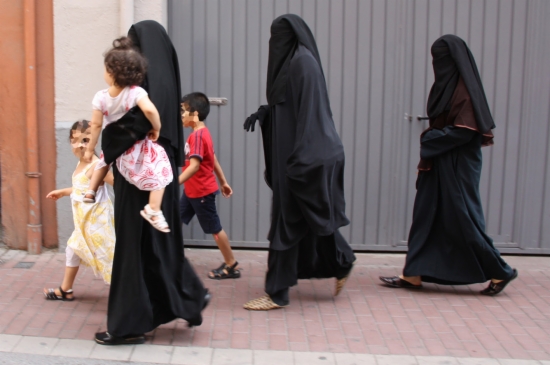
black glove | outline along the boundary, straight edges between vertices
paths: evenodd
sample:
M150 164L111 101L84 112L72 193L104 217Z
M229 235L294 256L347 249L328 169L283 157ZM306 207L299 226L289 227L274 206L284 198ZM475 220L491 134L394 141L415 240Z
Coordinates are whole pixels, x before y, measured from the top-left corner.
M263 105L259 107L259 108L256 112L252 114L246 119L244 124L243 126L246 131L249 131L254 132L254 131L256 120L259 120L260 126L261 126L264 120L268 114L269 112L269 106L267 105Z

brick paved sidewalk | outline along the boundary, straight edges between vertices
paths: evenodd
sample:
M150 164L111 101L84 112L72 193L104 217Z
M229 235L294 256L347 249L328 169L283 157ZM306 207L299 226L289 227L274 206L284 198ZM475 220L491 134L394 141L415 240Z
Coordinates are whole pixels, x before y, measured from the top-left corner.
M304 280L291 290L291 305L285 309L267 312L249 312L242 309L242 303L263 294L263 283L266 265L266 251L236 251L235 255L243 268L243 278L236 280L213 281L206 278L206 272L218 265L221 257L218 251L191 249L186 254L213 294L213 301L204 313L205 319L202 326L189 330L183 320L170 322L147 335L150 344L179 346L263 350L287 350L304 352L365 353L380 355L447 356L462 358L485 358L550 360L550 257L506 257L507 261L519 270L519 277L498 297L484 297L477 294L485 285L447 287L427 284L421 292L387 288L379 285L378 275L399 274L404 259L404 255L360 254L352 275L341 295L335 299L332 295L334 288L334 280ZM20 251L7 251L0 254L0 333L16 335L92 340L94 332L105 329L108 288L100 279L94 278L90 269L81 269L74 288L77 299L73 302L53 302L43 300L42 287L58 287L64 270L64 254L48 252L34 257ZM19 262L34 262L31 268L15 268Z

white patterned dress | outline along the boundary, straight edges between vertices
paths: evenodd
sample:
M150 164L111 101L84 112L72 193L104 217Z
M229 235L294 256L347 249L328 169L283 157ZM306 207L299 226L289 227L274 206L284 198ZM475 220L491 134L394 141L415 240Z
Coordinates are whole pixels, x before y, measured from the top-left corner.
M90 164L77 174L72 176L72 186L73 190L71 195L73 216L74 224L75 228L67 244L81 260L81 264L91 267L96 276L101 276L106 283L110 283L115 244L114 211L113 205L109 197L106 185L100 186L97 192L95 203L85 203L82 201L84 192L89 189L90 179L85 175L93 164Z
M137 142L122 155L117 158L116 163L117 168L121 174L127 181L136 186L141 190L148 191L160 190L164 188L173 181L173 172L166 152L162 146L146 137L144 140L135 141ZM118 96L114 97L110 96L107 88L96 93L92 102L93 109L101 111L103 115L103 128L109 124L115 122L136 105L139 100L145 96L147 96L147 92L142 88L138 86L129 86L124 88ZM96 169L106 166L102 153L98 165L97 163Z

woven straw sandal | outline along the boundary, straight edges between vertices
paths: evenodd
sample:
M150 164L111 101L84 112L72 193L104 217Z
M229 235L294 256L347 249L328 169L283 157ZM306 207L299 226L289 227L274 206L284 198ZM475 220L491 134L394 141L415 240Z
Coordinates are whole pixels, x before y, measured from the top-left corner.
M243 305L244 309L256 311L268 311L268 310L284 308L286 306L281 306L275 303L269 296L270 295L265 295L261 297L248 302Z
M161 210L155 212L148 203L144 208L144 209L140 211L141 216L146 220L156 229L162 232L166 233L170 232L169 226ZM153 220L153 217L157 218Z
M344 287L349 276L353 268L353 263L348 272L344 277L339 279L337 277L336 281L335 290L334 296L338 296Z

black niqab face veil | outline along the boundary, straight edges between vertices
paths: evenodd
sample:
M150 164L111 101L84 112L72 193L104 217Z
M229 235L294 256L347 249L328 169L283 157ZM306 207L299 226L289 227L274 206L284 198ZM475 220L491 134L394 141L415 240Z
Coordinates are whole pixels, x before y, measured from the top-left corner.
M462 77L470 96L478 128L481 133L486 133L495 127L494 123L484 91L483 85L473 56L464 40L454 35L449 34L441 37L434 42L431 48L435 80L430 92L428 100L427 109L428 116L432 120L442 113L449 110L452 97L458 82L459 77Z
M128 32L128 36L148 61L147 73L142 87L149 93L149 97L158 110L162 125L160 133L160 137L169 141L176 151L176 165L181 167L183 163L184 143L180 111L181 89L178 58L172 43L164 27L156 21L146 20L134 24Z
M272 22L271 29L271 37L269 41L269 51L266 94L268 103L271 106L283 102L285 99L289 63L297 47L298 42L302 44L314 55L322 71L320 58L314 37L311 31L303 19L296 15L292 14L285 14L277 18Z

